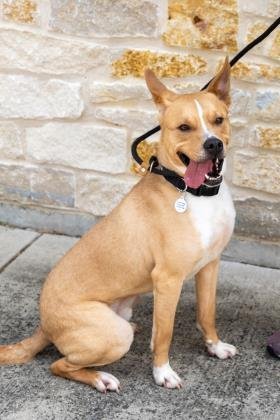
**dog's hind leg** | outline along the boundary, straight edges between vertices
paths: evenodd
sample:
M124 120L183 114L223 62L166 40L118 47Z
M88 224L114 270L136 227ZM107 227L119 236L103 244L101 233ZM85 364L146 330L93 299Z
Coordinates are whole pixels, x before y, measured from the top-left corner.
M90 369L94 366L103 366L117 361L127 353L133 340L133 328L130 323L119 316L108 305L98 302L84 303L73 309L62 334L58 338L53 340L54 343L65 357L57 361L51 365L51 370L53 374L84 383L92 386L103 393L107 390L118 392L119 386L119 380L112 375L105 372Z
M92 369L88 368L84 368L78 365L73 364L67 361L67 358L62 358L57 361L51 365L51 370L53 374L72 380L78 381L89 385L95 387L99 391L105 393L109 390L112 391L119 392L120 386L119 380L114 376L108 373L100 371L96 371Z
M221 359L224 359L232 357L236 354L237 350L233 345L222 342L218 337L215 324L216 300L216 292L219 264L219 259L216 259L208 264L200 270L196 276L197 313L197 323L198 329L202 332L207 349L210 355L215 356Z

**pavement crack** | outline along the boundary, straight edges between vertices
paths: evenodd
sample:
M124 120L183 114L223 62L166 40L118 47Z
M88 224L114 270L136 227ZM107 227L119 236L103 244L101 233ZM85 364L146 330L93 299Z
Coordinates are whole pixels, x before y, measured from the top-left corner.
M0 268L0 274L3 273L6 268L14 261L24 252L39 239L42 235L41 233L38 233L38 236L37 236L30 241L29 243L24 246L14 255Z

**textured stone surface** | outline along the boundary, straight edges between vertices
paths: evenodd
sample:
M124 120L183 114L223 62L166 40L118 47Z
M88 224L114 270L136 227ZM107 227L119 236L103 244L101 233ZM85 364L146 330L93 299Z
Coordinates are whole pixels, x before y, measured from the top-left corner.
M4 226L0 226L0 243L5 246L0 246L0 271L13 259L26 247L40 235L36 232L28 231L17 229L12 229Z
M232 77L238 79L246 81L251 81L260 83L265 81L269 81L279 83L280 79L280 66L269 64L261 64L249 62L245 62L241 60L232 68L231 73Z
M241 9L242 10L248 13L252 13L252 14L271 18L275 18L279 17L280 11L280 5L279 0L256 0L252 1L246 1L240 3Z
M80 95L80 83L68 82L56 79L46 80L41 80L27 76L4 76L2 75L0 79L0 117L5 118L34 118L38 119L61 118L77 118L82 114L83 108L83 102Z
M71 211L63 209L40 207L18 205L5 202L0 202L0 223L23 228L30 228L35 229L40 232L57 233L72 236L81 236L91 228L96 223L97 218L91 214L81 213L77 211Z
M96 109L95 116L100 119L122 126L126 126L132 129L139 130L148 130L152 128L158 124L158 112L154 111L144 111L141 109L127 109L118 107L118 108L101 107Z
M237 214L235 228L235 232L239 235L250 237L255 237L274 241L280 244L280 204L279 200L274 202L252 198L246 198L248 199L235 200L235 206Z
M10 164L0 164L0 197L11 200L16 200L26 202L38 202L45 205L52 205L70 207L74 207L74 175L70 172L48 168L36 167L31 165L25 166Z
M7 20L12 21L16 23L20 23L33 24L38 23L38 19L37 6L38 2L31 0L3 0L2 5L2 11L4 19Z
M272 46L269 54L270 54L271 57L279 60L280 58L280 30L277 30L273 40Z
M30 128L26 129L27 151L28 157L37 161L65 165L78 168L109 172L110 173L121 173L125 171L127 162L126 152L127 150L126 131L119 128L103 127L85 124L59 124L51 123L42 127Z
M225 2L218 1L214 2L210 0L200 0L199 2L191 0L169 0L169 18L166 31L163 36L164 42L171 46L178 46L190 48L200 48L221 49L231 51L235 51L237 47L238 15L237 12L237 1L233 0Z
M136 100L145 99L150 99L151 96L147 88L144 84L135 83L113 82L92 82L89 87L90 100L94 103L110 102L114 102L132 99Z
M246 42L247 44L251 42L264 32L267 29L268 25L266 22L253 20L253 23L250 24L247 31L246 38ZM262 42L258 45L254 47L254 53L260 54L264 54L265 48L267 41L263 40L265 41Z
M244 147L244 145L248 143L249 133L248 134L248 129L246 126L246 122L242 121L235 121L237 120L231 118L231 133L229 147Z
M112 63L113 71L113 75L119 77L130 75L137 77L143 77L145 68L150 68L160 77L180 77L205 73L207 69L207 64L205 59L199 56L183 54L176 54L143 50L126 50L120 57Z
M72 0L51 0L51 16L50 25L53 29L68 33L96 36L112 37L137 36L156 36L159 30L160 1L152 0L84 0L79 2Z
M171 364L184 381L182 390L169 391L155 385L152 378L149 344L151 335L153 302L151 296L144 296L134 310L133 320L142 326L140 333L135 335L134 342L128 354L121 360L103 369L119 378L122 388L121 395L109 393L105 396L99 394L93 389L80 383L53 376L49 369L50 364L62 356L51 345L28 364L20 366L5 366L0 368L1 392L0 410L3 418L9 420L53 419L64 420L114 419L133 420L140 419L154 420L159 418L185 420L189 418L193 420L209 419L209 411L212 418L219 420L277 419L280 400L277 384L279 379L279 361L265 355L265 345L268 335L279 328L279 270L264 268L229 262L222 262L221 266L217 300L217 326L222 339L237 346L241 355L235 358L223 361L209 357L205 351L202 339L195 325L195 314L196 304L194 284L191 280L184 287L177 310L170 359ZM1 344L17 341L30 335L38 324L38 297L46 275L67 250L75 244L75 239L58 236L43 235L1 274L0 282L1 332Z
M17 69L40 73L61 74L67 73L74 74L83 74L96 67L107 63L108 59L108 51L106 47L81 41L73 40L69 41L47 36L24 31L5 29L0 29L0 41L1 45L0 56L0 65L2 69Z
M231 105L230 109L232 115L247 115L250 109L250 103L252 96L252 94L248 91L242 89L238 89L234 88L231 91Z
M168 85L170 88L170 89L175 91L180 94L188 93L197 92L201 89L201 85L197 83L191 82L187 82L181 81L183 82L178 82L170 83L170 79Z
M280 128L276 127L256 127L251 133L250 140L250 144L260 147L280 150Z
M0 164L0 197L11 200L15 200L24 202L30 200L31 194L30 187L30 183L29 170L22 166L14 164Z
M23 151L22 149L21 134L16 124L7 122L8 123L2 122L0 124L0 156L2 160L2 158L9 159L16 159L22 157Z
M248 151L244 152L236 152L234 156L234 162L233 183L240 186L247 187L276 194L280 194L280 156L276 154L259 154L255 152Z
M74 207L74 190L75 186L74 179L74 175L70 172L46 168L38 168L32 171L30 176L31 196L32 202L38 202L42 204L70 207Z
M274 120L279 121L280 115L280 90L274 89L268 90L259 90L256 92L254 112L254 116L259 119L266 120Z
M84 174L82 173L77 176L76 205L80 210L87 211L97 216L103 216L109 213L121 200L138 180L138 178L131 178L123 179L115 177L102 176L91 174Z

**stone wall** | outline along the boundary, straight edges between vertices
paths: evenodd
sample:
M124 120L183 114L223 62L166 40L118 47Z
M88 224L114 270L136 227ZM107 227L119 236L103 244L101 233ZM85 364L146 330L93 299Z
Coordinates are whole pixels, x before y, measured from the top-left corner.
M232 55L266 28L280 13L280 0L239 1L233 0L107 0L1 0L0 22L0 222L77 234L84 230L97 218L106 214L137 181L137 169L130 158L130 145L133 138L157 124L156 112L143 80L144 67L151 67L169 87L179 92L199 90L212 76L226 54ZM233 130L227 168L227 176L238 210L237 230L241 233L275 239L280 236L279 220L280 168L280 131L278 123L280 115L280 31L278 30L233 68L231 120ZM141 153L146 159L153 147L148 143L141 146Z

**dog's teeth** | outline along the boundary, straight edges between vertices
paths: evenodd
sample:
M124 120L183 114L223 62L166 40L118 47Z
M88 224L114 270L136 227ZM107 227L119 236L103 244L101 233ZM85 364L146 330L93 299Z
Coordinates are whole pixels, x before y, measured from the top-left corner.
M206 174L205 177L207 179L209 179L210 178L208 174Z

